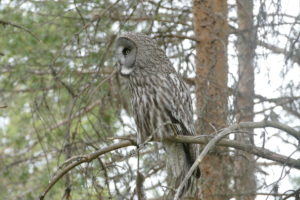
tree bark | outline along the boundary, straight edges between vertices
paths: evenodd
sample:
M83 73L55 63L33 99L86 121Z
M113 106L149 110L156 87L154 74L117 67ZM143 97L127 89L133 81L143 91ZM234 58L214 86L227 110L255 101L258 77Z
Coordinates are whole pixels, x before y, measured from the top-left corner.
M196 49L197 53L196 68L196 74L197 76L195 80L197 101L196 106L198 119L197 128L199 133L216 133L216 131L226 126L227 118L227 77L228 73L227 58L227 42L228 32L227 13L228 9L226 0L193 0L194 33L197 39ZM226 148L219 147L204 159L201 167L202 173L201 193L202 199L209 200L228 199L230 198L219 194L230 194L229 189L228 158Z
M253 121L254 113L253 107L254 95L254 59L256 43L255 31L253 27L253 0L237 0L237 14L239 29L248 31L241 32L238 36L237 48L238 52L238 71L239 79L238 84L237 109L237 121L240 122L246 121L250 122ZM248 153L237 150L235 160L235 189L237 193L248 194L250 195L240 195L236 196L236 200L254 200L255 198L256 187L255 168L255 161L254 156ZM246 144L253 144L253 134L237 134L235 139ZM248 132L252 133L254 129L247 129Z

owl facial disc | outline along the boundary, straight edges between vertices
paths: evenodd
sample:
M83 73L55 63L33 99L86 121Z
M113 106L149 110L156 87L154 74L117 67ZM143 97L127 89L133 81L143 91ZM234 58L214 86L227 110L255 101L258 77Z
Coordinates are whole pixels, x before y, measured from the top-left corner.
M130 40L122 37L118 39L116 44L117 50L118 67L121 75L126 76L130 75L135 68L134 65L136 60L136 56L137 50L135 43Z

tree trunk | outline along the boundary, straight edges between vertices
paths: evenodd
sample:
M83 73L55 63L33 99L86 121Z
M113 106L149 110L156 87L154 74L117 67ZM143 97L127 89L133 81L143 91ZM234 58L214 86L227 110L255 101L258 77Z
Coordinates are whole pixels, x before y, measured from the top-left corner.
M254 59L256 43L255 31L253 27L253 0L237 0L237 14L240 33L238 36L237 48L238 52L238 73L239 77L237 103L237 118L238 122L245 121L253 121L254 111L253 112L254 89ZM235 189L237 194L236 199L239 200L254 200L255 198L256 187L255 170L255 160L253 155L240 151L236 151L235 166ZM236 136L236 140L246 143L253 143L253 136L252 134L253 130L245 130L251 134L238 134Z
M196 106L198 119L198 133L203 134L214 134L218 130L226 126L227 118L227 77L228 73L227 58L227 39L228 35L227 12L227 0L193 0L194 29L196 37L198 41L196 46L197 54L196 72L197 76L195 81L197 102ZM209 200L228 199L229 189L228 160L226 148L218 148L207 157L201 165L202 173L202 181L201 185L202 195L202 199Z

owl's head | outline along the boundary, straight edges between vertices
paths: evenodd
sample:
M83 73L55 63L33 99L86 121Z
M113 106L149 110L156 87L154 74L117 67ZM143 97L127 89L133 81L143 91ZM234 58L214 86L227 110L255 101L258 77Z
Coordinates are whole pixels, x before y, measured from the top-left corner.
M117 38L116 45L116 50L118 63L118 67L121 75L127 76L131 75L135 71L144 71L156 73L157 72L169 71L173 71L171 64L166 56L165 52L161 49L153 39L148 36L138 33L124 33Z

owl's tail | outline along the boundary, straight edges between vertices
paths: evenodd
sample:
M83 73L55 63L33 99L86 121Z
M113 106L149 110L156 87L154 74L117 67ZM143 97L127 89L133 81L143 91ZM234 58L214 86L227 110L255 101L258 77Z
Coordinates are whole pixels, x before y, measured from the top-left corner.
M167 162L168 182L171 188L177 189L183 180L196 159L198 151L198 146L194 144L186 144L170 142L163 142L166 149L167 157ZM197 180L201 175L199 166L194 172L192 177L188 181L186 185L185 185L181 194L181 197L186 196L194 196L197 190ZM172 190L168 196L172 198L175 193L176 192Z

